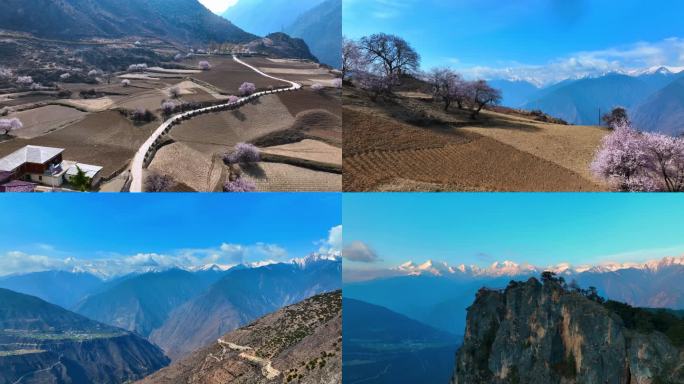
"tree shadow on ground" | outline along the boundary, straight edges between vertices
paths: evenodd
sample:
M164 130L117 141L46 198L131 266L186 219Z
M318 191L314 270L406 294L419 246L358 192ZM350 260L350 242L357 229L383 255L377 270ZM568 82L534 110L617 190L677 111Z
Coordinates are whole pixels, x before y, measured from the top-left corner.
M242 112L239 110L233 110L232 113L233 116L240 121L243 122L247 120L247 116Z
M242 171L246 174L254 178L260 179L264 179L266 178L266 174L262 167L257 163L253 163L249 164L243 164L240 166Z

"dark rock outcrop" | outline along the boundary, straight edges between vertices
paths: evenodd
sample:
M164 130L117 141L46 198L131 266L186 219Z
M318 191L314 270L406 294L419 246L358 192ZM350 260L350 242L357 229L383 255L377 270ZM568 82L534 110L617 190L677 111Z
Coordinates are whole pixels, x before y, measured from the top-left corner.
M601 304L577 292L564 289L558 281L548 281L543 284L533 278L524 283L512 283L503 291L482 289L478 292L475 302L468 310L466 332L463 346L458 352L452 384L491 383L495 384L512 383L596 383L619 384L665 383L684 383L684 362L682 351L672 345L666 336L656 331L643 334L627 328L620 316Z

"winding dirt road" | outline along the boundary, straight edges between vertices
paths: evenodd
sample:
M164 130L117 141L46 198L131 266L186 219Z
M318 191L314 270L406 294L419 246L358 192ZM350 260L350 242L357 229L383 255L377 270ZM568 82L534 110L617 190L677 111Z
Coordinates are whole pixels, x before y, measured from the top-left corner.
M287 91L295 91L302 88L301 84L284 79L275 77L267 74L261 71L257 68L240 60L235 54L232 59L240 64L249 68L262 76L290 84L290 88L259 92L242 98L235 102L218 105L185 112L171 117L158 127L139 149L136 153L131 164L131 181L130 192L138 193L143 191L143 184L144 164L153 153L152 149L158 141L162 137L171 129L174 124L184 119L206 113L210 113L232 108L237 108L253 100L265 95Z
M224 347L224 354L225 352L225 346L232 350L238 351L240 352L239 357L261 368L262 375L269 380L271 380L279 376L281 372L273 367L271 361L266 359L261 358L253 354L253 349L249 347L243 346L238 345L233 343L227 342L221 339L217 339L219 344Z

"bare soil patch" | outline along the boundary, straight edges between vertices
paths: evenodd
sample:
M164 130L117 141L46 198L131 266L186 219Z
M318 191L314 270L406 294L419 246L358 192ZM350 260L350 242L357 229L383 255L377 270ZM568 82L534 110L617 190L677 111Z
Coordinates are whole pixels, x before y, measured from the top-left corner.
M291 114L295 116L302 112L310 110L322 109L340 117L342 116L342 102L339 91L335 90L327 90L322 93L318 93L314 92L309 89L305 89L295 92L286 92L277 94L277 96L286 107Z
M258 89L265 90L270 86L277 87L286 87L290 85L285 83L265 77L242 65L236 62L230 57L211 57L209 60L213 66L211 70L192 75L192 77L211 84L230 94L237 94L239 87L245 82L250 82L255 84ZM194 61L194 66L198 63Z
M246 105L235 111L227 111L202 115L186 121L170 130L170 135L175 141L182 142L203 153L223 153L240 142L247 142L276 131L286 129L294 123L293 117L274 94L260 98L256 103Z
M600 190L600 187L578 174L556 164L487 137L453 128L423 128L401 123L393 119L360 109L344 108L344 191L402 190L403 186L409 190L476 191L589 191Z
M319 141L306 139L296 143L270 147L262 149L262 155L264 159L277 162L285 162L296 165L297 162L309 162L313 165L320 164L325 167L341 169L342 163L342 152L341 148L335 147Z
M84 163L103 166L102 176L107 178L114 173L124 168L131 159L136 151L149 136L157 124L153 123L143 126L136 126L115 111L106 111L90 114L80 121L64 128L33 139L15 139L0 143L0 158L26 145L34 145L65 148L64 158Z
M41 107L12 114L8 117L17 117L23 122L24 128L15 132L15 135L20 138L29 139L40 136L49 132L57 130L83 119L87 114L73 108L54 105Z
M333 192L342 190L342 175L338 174L318 171L308 169L286 164L261 162L256 166L243 167L243 177L247 178L255 183L259 192Z
M159 149L148 169L156 171L171 176L178 182L190 188L195 191L204 192L208 192L213 190L215 185L219 183L222 170L221 167L214 167L214 161L213 156L197 151L182 143L172 143Z

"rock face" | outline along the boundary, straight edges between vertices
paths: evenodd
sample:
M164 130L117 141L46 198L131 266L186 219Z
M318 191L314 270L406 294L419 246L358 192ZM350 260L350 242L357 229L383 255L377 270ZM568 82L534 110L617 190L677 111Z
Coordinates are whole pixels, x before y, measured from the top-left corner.
M270 383L337 384L342 382L342 312L341 290L316 296L266 316L245 327L238 329L223 336L212 346L198 351L141 381L142 384L164 384L181 383L185 384Z
M565 290L558 282L548 281L543 284L532 278L524 283L511 283L504 291L480 290L473 305L468 310L466 332L463 347L458 351L452 384L489 383L602 383L613 384L684 383L684 356L662 333L641 334L626 328L621 318L601 304L591 300L579 293Z
M95 322L34 297L0 289L0 384L22 383L27 384L60 383L83 384L89 383L116 384L139 379L167 365L169 361L159 348L138 336L120 329Z

